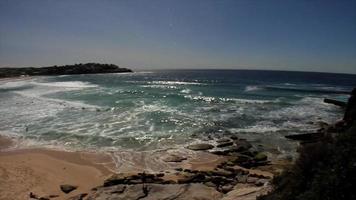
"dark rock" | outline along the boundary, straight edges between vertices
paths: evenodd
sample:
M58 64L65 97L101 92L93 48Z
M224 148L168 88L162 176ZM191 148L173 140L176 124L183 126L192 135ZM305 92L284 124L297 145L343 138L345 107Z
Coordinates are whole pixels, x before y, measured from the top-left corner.
M232 182L234 180L226 178L222 176L211 176L213 177L209 177L211 178L210 181L218 186L224 185Z
M238 176L237 181L241 183L246 183L247 182L248 176L246 175L241 175L243 176Z
M185 172L192 173L192 170L190 169L184 169L183 171Z
M254 160L257 161L266 161L267 159L267 155L266 155L263 153L258 153L258 154L254 156Z
M247 150L248 151L244 151L240 152L240 154L248 156L253 157L258 154L258 152Z
M248 183L255 184L259 179L255 177L248 177L246 181Z
M60 185L60 189L65 193L69 193L74 190L78 188L78 186L69 185L67 184L63 184L65 185Z
M238 137L236 136L231 136L229 137L233 140L238 140Z
M87 193L83 193L69 198L67 199L69 200L83 200L85 196L86 197L88 194Z
M238 153L239 152L241 152L249 150L252 146L250 143L244 140L238 140L236 141L235 141Z
M215 170L210 172L210 173L215 176L222 176L227 177L234 176L234 173L230 172L232 171L229 171L222 169L219 169Z
M109 178L104 181L104 185L103 186L105 187L122 184L133 184L152 183L160 183L164 184L167 182L159 177L165 176L162 173L157 175L153 174L144 173L140 173L133 175L127 175L120 173L121 174L117 174L113 175Z
M219 148L230 146L234 145L232 144L234 143L230 141L228 142L220 143L216 146Z
M176 171L183 171L183 169L181 168L175 168Z
M178 179L178 183L180 184L189 183L206 182L205 175L201 173L196 173L198 174L184 174L186 175L182 178Z
M251 157L245 155L239 154L229 159L229 161L233 162L234 164L238 164L249 161L251 158Z
M186 157L177 155L169 155L167 156L162 159L162 160L166 162L180 162L187 159Z
M291 135L287 135L284 137L288 139L295 140L305 142L318 140L322 138L324 135L324 134L321 130L320 132L312 133L297 134Z
M222 138L215 141L218 143L222 143L231 142L231 140L227 138Z
M35 194L31 192L30 191L29 197L34 199L38 199L39 197Z
M222 194L217 191L213 188L207 186L203 184L171 184L167 185L155 184L149 184L127 185L125 190L120 193L116 192L117 190L116 186L112 186L108 187L100 188L88 196L87 200L136 200L140 199L155 200L171 199L178 200L191 200L195 199L208 200L217 200L222 198Z
M216 185L215 184L209 181L210 182L205 182L204 184L209 187L214 187L215 189Z
M220 188L220 191L226 194L227 193L231 191L234 187L233 185L227 184L229 185L225 185Z
M104 185L102 186L106 187L114 185L122 184L126 184L127 183L127 179L126 175L125 175L121 173L119 174L115 174L113 175L109 178L104 181Z
M155 176L160 177L162 177L166 175L163 173L159 173Z
M48 197L41 197L37 200L50 200L50 198Z
M195 144L187 146L188 149L197 151L200 150L208 150L214 148L214 146L210 144L207 144L203 143L201 144Z
M259 180L255 181L255 185L257 186L261 186L265 185L268 181L267 179L257 179Z

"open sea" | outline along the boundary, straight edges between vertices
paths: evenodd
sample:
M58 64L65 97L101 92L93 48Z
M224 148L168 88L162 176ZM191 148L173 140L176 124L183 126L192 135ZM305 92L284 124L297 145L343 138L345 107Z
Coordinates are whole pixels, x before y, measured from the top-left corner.
M18 139L17 148L45 147L72 150L101 150L105 151L126 150L144 151L169 148L182 147L188 144L201 141L213 143L215 138L232 135L236 135L251 141L254 145L267 151L276 152L287 155L294 153L297 144L284 138L285 135L312 132L319 128L318 122L333 122L342 117L342 110L336 106L323 103L323 98L331 98L346 101L348 97L346 93L356 86L356 75L298 72L235 70L172 70L168 71L153 71L119 74L70 75L37 77L14 81L0 81L0 133Z

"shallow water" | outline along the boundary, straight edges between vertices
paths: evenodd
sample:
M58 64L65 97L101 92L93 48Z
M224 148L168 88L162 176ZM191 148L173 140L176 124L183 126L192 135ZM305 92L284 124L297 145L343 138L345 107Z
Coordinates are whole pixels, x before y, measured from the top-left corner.
M286 154L294 152L296 144L284 139L284 135L315 131L319 127L312 123L318 121L331 122L342 117L342 109L322 102L324 97L345 100L349 97L342 92L349 91L356 85L356 76L349 75L289 72L225 70L183 70L181 71L163 71L141 72L129 74L108 74L37 77L31 79L0 83L0 132L19 138L20 147L36 147L41 146L71 149L115 150L121 149L150 150L178 147L200 140L214 142L208 139L227 135L236 134L251 141L265 150L276 151Z

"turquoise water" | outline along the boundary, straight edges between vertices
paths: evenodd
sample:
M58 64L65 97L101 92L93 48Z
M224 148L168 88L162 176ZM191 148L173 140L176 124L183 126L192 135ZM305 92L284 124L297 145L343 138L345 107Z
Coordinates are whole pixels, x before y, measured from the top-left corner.
M314 122L332 122L342 117L342 109L322 102L324 97L346 100L348 96L342 91L350 91L356 84L356 77L351 75L265 71L183 70L181 71L157 71L126 74L107 74L36 77L31 79L0 83L1 114L0 123L0 132L18 138L22 147L36 147L41 146L72 149L91 149L114 150L122 149L149 150L181 146L198 141L213 142L213 139L224 136L235 135L245 138L264 149L284 153L294 151L296 144L284 139L284 135L311 132L319 128Z

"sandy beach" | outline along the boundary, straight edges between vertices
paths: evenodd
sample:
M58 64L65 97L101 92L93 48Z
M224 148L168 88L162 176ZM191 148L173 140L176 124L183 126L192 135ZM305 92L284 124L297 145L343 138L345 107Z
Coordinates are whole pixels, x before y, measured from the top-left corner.
M6 151L6 148L11 146L12 141L4 137L0 137L0 149L3 149L0 153L0 200L19 200L28 199L30 191L39 196L58 195L58 199L66 199L77 194L89 192L93 187L100 185L107 176L111 174L108 166L110 165L110 158L104 155L92 155L88 153L55 151L54 150L40 149L16 150ZM68 194L63 193L60 189L60 184L69 184L78 186L78 189ZM104 163L109 165L106 165L97 163Z
M105 181L110 179L113 175L118 173L126 179L130 181L134 177L145 171L154 174L164 173L164 181L180 183L166 186L153 185L152 187L166 187L174 192L187 183L190 189L185 195L190 196L189 191L194 188L200 192L197 193L214 200L213 196L209 196L204 192L212 192L217 194L218 199L222 199L222 194L218 193L210 187L200 184L191 185L191 183L197 183L191 178L203 173L217 173L222 177L226 176L225 171L220 174L216 171L218 166L227 161L228 157L220 156L202 151L198 151L192 155L185 155L188 160L177 162L160 162L160 160L177 159L177 150L169 150L155 153L143 152L116 152L116 163L110 154L86 152L70 152L47 149L19 149L11 148L16 142L4 136L0 136L0 200L15 200L30 199L30 193L34 193L39 200L42 197L52 197L50 199L67 199L84 193L87 194L98 195L92 189L102 185ZM256 187L255 183L237 184L230 194L224 197L229 200L239 196L242 199L253 199L262 192L266 192L269 187ZM246 172L252 177L262 177L264 181L273 177L273 173L276 169L273 164L269 166L265 166L263 170L255 169L247 169L237 166L234 167L235 173ZM79 187L68 194L63 193L60 188L63 183ZM133 188L133 191L137 192L137 188ZM255 181L259 180L256 178L251 178ZM155 181L159 183L160 178Z

